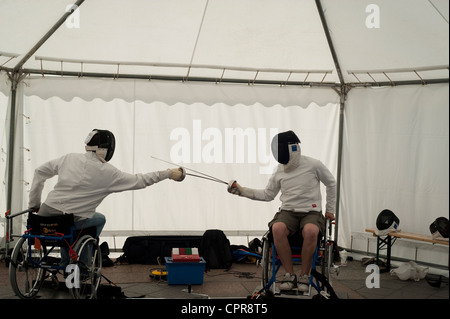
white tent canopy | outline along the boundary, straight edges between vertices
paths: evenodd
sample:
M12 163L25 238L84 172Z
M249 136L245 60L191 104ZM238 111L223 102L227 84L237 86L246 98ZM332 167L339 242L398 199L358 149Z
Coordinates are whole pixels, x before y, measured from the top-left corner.
M312 0L256 0L236 1L192 0L148 1L90 0L78 2L78 10L55 31L23 65L25 69L54 72L61 74L72 71L85 75L90 72L101 72L113 74L140 74L147 77L167 77L227 79L255 80L269 80L279 82L340 82L321 19L321 13L330 33L345 83L415 79L448 78L448 1L443 0L325 1L317 2L321 8ZM73 5L73 0L18 1L2 0L0 16L1 66L15 68L22 60L64 14Z
M155 156L228 180L234 178L247 187L264 188L274 163L268 147L272 136L283 130L292 129L301 137L303 154L321 159L339 180L338 239L339 246L358 249L368 245L362 240L359 247L353 238L367 227L373 227L377 215L383 208L390 208L400 217L402 229L427 234L429 224L438 216L448 216L448 70L449 6L447 0L316 0L226 0L151 0L88 0L75 2L67 0L20 1L0 0L0 109L2 154L1 173L5 176L0 201L2 209L21 210L26 207L33 170L39 164L68 152L82 152L84 136L94 127L111 129L119 142L112 164L125 171L137 173L167 168L167 164L150 159ZM262 233L279 205L278 199L270 203L255 202L229 195L224 185L192 178L178 184L163 182L144 190L110 195L99 208L108 218L104 233L131 234L141 231L151 232L200 233L209 228L219 228L238 235ZM432 262L446 264L448 256L437 251ZM401 257L409 257L410 253L403 248L392 252ZM48 192L55 181L49 181L44 193Z

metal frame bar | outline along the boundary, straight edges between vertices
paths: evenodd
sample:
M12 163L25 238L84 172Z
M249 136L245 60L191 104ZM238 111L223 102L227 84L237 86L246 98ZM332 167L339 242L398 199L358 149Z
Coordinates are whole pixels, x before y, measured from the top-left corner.
M433 66L424 67L406 68L399 68L393 69L379 70L373 69L375 70L347 70L347 73L350 74L354 73L355 74L365 74L369 73L373 74L386 73L407 73L419 71L433 71L449 69L449 65L437 65Z
M328 87L338 89L336 94L340 94L339 90L342 86L338 83L332 82L321 82L304 80L300 81L278 80L262 80L229 78L219 77L221 78L209 77L190 77L187 79L183 76L132 74L120 74L120 78L129 79L155 80L185 82L202 82L220 84L218 83L252 84L275 85L281 86L318 87ZM433 79L411 80L394 81L372 82L347 82L345 85L349 91L351 88L366 87L402 86L404 85L428 85L450 83L449 78L437 78ZM65 71L61 75L61 71L53 70L30 69L26 68L22 70L24 75L58 76L65 77L107 78L116 79L119 77L117 73L97 72L73 71ZM4 67L0 69L10 73L13 69ZM221 70L225 71L228 70L224 68Z
M332 69L314 69L310 70L298 69L288 69L266 68L245 67L229 66L220 65L202 64L169 63L155 62L141 62L119 61L86 60L80 59L66 59L40 56L36 56L35 60L47 62L77 63L100 65L115 65L138 66L158 67L179 68L189 68L196 69L194 68L208 69L236 71L262 72L277 73L317 73L322 74L327 73L331 73Z
M81 77L106 78L118 79L119 77L125 79L159 80L167 81L188 82L188 81L195 82L224 83L249 84L282 85L317 87L336 87L336 82L317 82L313 81L309 82L299 81L273 80L244 79L230 78L200 77L195 77L191 76L188 78L182 75L176 75L172 76L160 75L132 74L120 74L120 76L116 73L108 73L86 72L81 73L76 71L64 71L64 75L61 75L61 71L54 70L24 69L23 72L27 74L35 74L45 76L45 75L56 76Z
M392 86L415 85L423 85L438 84L449 83L449 78L436 78L438 79L434 79L412 80L393 81L373 82L375 83L369 82L351 82L347 84L347 86L352 87L377 87Z

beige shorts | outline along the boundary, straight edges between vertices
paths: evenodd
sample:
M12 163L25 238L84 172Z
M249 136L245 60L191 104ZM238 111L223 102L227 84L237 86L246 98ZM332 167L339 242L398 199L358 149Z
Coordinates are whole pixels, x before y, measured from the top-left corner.
M291 232L291 234L303 228L307 223L313 224L319 227L320 232L323 234L325 230L325 219L322 212L298 212L282 210L275 214L274 218L268 223L270 229L274 223L279 222L283 222Z

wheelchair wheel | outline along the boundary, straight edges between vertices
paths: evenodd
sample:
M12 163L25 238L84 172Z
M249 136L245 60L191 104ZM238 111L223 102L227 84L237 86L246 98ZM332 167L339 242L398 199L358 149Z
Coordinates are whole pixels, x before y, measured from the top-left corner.
M332 225L334 225L329 221L327 221L327 229L325 233L323 245L324 249L324 261L322 267L322 273L326 278L331 285L331 268L333 264L333 257L334 243L331 238L332 229Z
M330 268L332 261L333 243L329 241L325 241L324 246L324 258L322 268L322 273L331 284L331 279Z
M320 272L314 268L311 272L315 280L316 289L320 294L313 296L313 299L339 299L335 292L331 284L331 277L330 268L333 261L332 257L333 249L333 242L326 239L323 243L323 258L321 261Z
M77 260L73 264L79 267L77 269L79 277L77 281L69 289L71 294L74 299L96 299L97 290L100 284L101 278L102 259L101 252L99 248L98 241L89 235L85 235L79 239L74 248L74 250L77 254Z
M275 288L275 286L273 282L270 286L268 286L272 278L273 274L272 258L271 253L271 248L272 246L267 237L263 237L263 249L261 262L262 266L262 287L265 291L265 292L270 294L274 294Z
M9 273L11 285L13 290L17 296L23 299L31 299L35 297L39 291L44 280L45 269L41 268L32 262L38 263L42 258L42 251L34 249L28 244L28 240L25 238L20 238L14 248L9 266Z

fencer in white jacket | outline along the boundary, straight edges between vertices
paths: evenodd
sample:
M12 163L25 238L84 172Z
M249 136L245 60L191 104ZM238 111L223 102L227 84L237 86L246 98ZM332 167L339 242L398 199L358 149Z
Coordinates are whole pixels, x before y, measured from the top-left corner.
M319 233L325 231L325 218L333 220L336 202L336 181L332 174L325 165L318 160L301 154L300 141L293 131L286 131L275 136L272 142L272 153L279 163L264 189L254 189L242 186L237 183L230 182L228 192L254 200L269 201L273 200L281 190L280 199L282 203L280 209L269 223L273 235L276 248L286 273L285 277L280 286L283 291L297 288L302 291L307 291L309 287L309 277L314 253ZM298 280L294 272L291 254L291 249L287 237L300 229L303 237L302 256L302 268ZM326 188L326 210L324 216L322 212L322 200L320 188L322 182Z
M47 162L36 168L30 190L28 207L38 210L38 215L45 216L64 214L73 214L75 221L75 229L87 228L93 226L97 227L97 236L99 236L104 226L106 219L104 215L95 210L108 194L131 190L141 189L168 178L177 181L183 181L185 174L184 168L170 169L142 174L132 174L121 171L107 162L112 158L115 148L115 136L108 130L93 129L85 140L86 148L86 153L71 153ZM46 180L58 175L57 183L49 193L44 203L41 202L42 193ZM62 252L63 264L66 257Z

